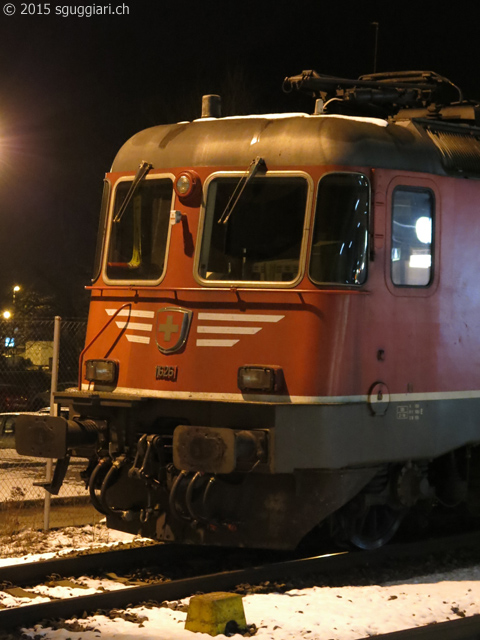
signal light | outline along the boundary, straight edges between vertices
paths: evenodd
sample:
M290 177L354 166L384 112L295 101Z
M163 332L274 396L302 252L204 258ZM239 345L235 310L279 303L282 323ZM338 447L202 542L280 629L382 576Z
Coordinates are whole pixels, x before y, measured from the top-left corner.
M283 381L283 372L280 367L256 365L242 366L238 370L237 381L239 389L243 392L277 392L281 389Z
M117 381L118 367L117 362L110 360L86 360L86 369L85 376L88 382L107 384L113 384Z

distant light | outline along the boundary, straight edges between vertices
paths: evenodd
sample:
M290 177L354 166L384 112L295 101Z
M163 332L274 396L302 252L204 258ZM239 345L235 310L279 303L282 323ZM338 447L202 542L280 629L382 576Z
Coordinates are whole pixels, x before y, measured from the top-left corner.
M18 293L21 289L22 288L18 285L15 285L13 288L13 292L16 293Z
M14 348L15 346L15 338L11 337L6 337L5 340L5 347L8 348Z
M432 238L432 221L430 217L423 216L419 218L418 217L415 227L417 237L419 241L425 244L431 244Z
M411 254L409 261L409 267L416 268L431 268L431 255L427 254Z
M7 320L11 318L12 315L10 311L7 310L3 312L3 318Z

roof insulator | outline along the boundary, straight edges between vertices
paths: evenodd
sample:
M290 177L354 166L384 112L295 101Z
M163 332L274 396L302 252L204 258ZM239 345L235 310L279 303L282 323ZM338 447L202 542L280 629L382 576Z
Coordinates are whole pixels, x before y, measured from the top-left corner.
M320 98L318 98L317 100L316 98L315 104L314 115L319 115L323 113L324 104L324 100Z
M217 118L221 117L221 96L214 94L211 94L202 96L202 112L201 117L204 118L211 118L209 117Z

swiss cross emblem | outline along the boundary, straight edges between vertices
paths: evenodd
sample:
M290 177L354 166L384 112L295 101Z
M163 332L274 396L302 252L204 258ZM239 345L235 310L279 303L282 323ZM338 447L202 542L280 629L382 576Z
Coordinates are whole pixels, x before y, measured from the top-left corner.
M158 348L162 353L167 354L173 353L179 351L185 344L193 315L192 311L178 307L166 307L158 310L156 320L156 340Z

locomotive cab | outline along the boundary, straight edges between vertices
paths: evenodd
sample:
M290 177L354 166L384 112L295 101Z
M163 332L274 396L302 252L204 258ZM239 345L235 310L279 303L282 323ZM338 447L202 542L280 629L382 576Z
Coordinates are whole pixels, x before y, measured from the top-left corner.
M59 458L51 491L57 491L71 454L88 458L86 474L93 505L107 517L108 526L166 541L291 549L322 523L328 523L333 536L367 549L381 545L394 534L406 513L417 504L466 502L475 511L475 458L480 440L478 365L469 355L477 349L478 296L471 271L478 233L472 225L478 188L480 165L476 108L460 99L451 103L452 84L430 72L347 81L308 72L288 79L288 87L306 88L322 100L323 111L313 114L279 114L226 118L207 116L191 122L153 127L134 136L119 152L106 179L85 349L81 353L79 389L57 394L56 401L70 409L70 418L22 418L16 426L18 452Z

